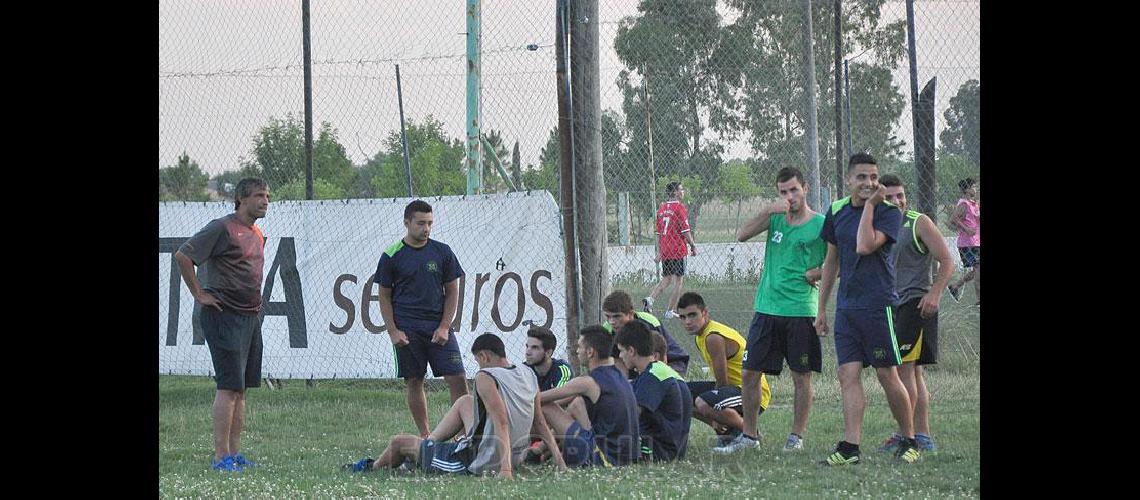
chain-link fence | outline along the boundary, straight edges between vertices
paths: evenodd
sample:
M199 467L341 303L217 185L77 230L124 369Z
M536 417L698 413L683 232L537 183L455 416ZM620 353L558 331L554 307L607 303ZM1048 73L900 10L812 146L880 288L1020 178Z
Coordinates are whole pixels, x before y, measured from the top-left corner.
M746 331L763 259L763 237L737 244L736 229L775 197L775 172L783 166L796 166L821 188L817 209L849 193L838 172L852 152L867 151L879 159L881 171L901 175L909 194L927 190L932 215L949 237L948 213L958 197L957 180L979 176L980 1L920 0L913 3L917 91L936 78L933 97L932 170L918 173L908 44L906 1L850 0L841 2L839 65L836 61L836 2L811 1L816 117L806 112L805 0L600 0L597 19L579 17L569 22L598 24L602 156L605 182L610 289L627 289L638 303L660 276L653 260L655 213L669 181L683 181L693 233L702 253L690 259L684 288L703 293L718 320ZM311 3L310 25L314 199L388 199L406 196L398 98L402 93L413 194L426 197L467 195L466 150L476 147L483 166L477 193L548 191L560 202L555 12L559 1L326 1ZM242 175L259 175L269 180L274 199L305 199L305 78L303 1L226 4L164 0L160 2L159 129L160 201L227 199ZM322 215L313 221L276 203L264 224L292 216L297 246L347 241L374 248L352 271L322 269L328 275L354 274L363 286L369 261L399 235L399 220ZM475 255L504 255L505 249L483 237L475 219L496 225L457 198L442 226L459 222L472 233L452 232L446 241ZM312 325L343 325L347 314L322 292L304 310ZM520 267L551 270L548 288L562 292L561 266L539 261L546 252L526 251ZM491 287L510 270L491 260L470 271L465 293L475 294L475 276L487 272ZM480 39L477 65L472 66L466 47L471 14L477 14ZM166 345L171 314L168 287L160 302L160 345ZM205 213L165 236L186 238L210 219ZM469 142L468 100L477 97L479 135ZM477 94L468 92L468 67L478 68ZM384 225L385 230L363 241L361 226ZM531 303L529 276L524 276L518 291ZM170 256L160 254L160 282L172 279L163 264ZM323 257L297 254L318 270ZM678 322L671 322L673 336L686 337ZM359 323L345 335L364 334ZM321 335L342 335L322 326ZM322 236L316 227L342 236Z

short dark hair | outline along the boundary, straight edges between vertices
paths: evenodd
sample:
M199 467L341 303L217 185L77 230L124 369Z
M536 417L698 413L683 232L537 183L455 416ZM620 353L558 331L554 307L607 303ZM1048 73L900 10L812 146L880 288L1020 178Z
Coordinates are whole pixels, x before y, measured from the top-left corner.
M874 157L869 154L864 152L854 154L850 157L847 169L848 172L854 168L857 164L871 164L877 166L877 162Z
M673 196L677 190L681 186L681 182L677 181L672 181L674 182L669 182L666 186L666 194L669 196Z
M424 201L419 199L409 202L404 211L404 220L410 220L416 212L431 213L432 209L431 205Z
M975 180L970 177L961 180L958 184L961 192L964 192L975 184Z
M652 331L653 335L653 349L655 353L661 361L666 361L667 357L668 347L663 335L655 331Z
M897 175L893 174L885 174L879 178L879 184L885 187L895 187L902 186L902 181Z
M776 182L779 183L787 182L793 178L797 179L801 185L805 184L804 178L802 173L797 167L782 167L777 173Z
M266 181L257 177L247 177L240 180L237 185L234 192L235 210L236 211L240 205L240 199L251 195L254 189L259 188L268 188L268 185Z
M584 340L586 345L594 349L597 354L598 359L605 360L611 358L611 351L613 347L613 336L600 325L591 325L582 329L580 333L580 339Z
M540 326L531 326L527 332L527 336L533 338L540 340L544 350L552 351L556 348L557 340L552 331L548 328Z
M603 301L602 308L604 312L609 312L628 313L633 311L632 299L628 293L623 290L616 290L605 297Z
M614 341L619 345L631 347L640 356L650 356L654 353L652 332L642 323L638 321L626 323L617 334Z
M686 292L681 295L677 303L677 309L680 309L695 305L703 310L707 308L702 296L694 292Z
M499 337L492 333L484 333L476 338L473 343L471 349L472 354L476 354L481 351L489 351L502 359L506 357L504 341Z

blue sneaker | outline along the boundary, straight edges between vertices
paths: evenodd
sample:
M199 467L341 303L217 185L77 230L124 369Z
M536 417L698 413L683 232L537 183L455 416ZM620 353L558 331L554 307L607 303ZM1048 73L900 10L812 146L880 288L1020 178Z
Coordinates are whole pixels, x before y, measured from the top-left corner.
M212 470L234 472L241 472L244 470L242 466L236 463L233 456L224 456L222 459L212 464Z
M916 434L915 437L918 447L922 451L927 451L932 452L937 451L937 447L933 439L929 436L921 434Z
M240 453L238 453L232 456L234 463L238 464L244 468L247 467L256 467L258 464L255 462L249 460Z
M356 473L373 471L372 466L375 460L370 458L363 458L355 463L346 464L342 466L342 469Z

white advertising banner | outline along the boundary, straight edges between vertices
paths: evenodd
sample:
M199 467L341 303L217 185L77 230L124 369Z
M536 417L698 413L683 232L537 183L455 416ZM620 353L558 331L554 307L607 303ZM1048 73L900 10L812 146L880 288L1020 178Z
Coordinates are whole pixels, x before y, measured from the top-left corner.
M288 201L271 202L267 216L257 222L266 237L262 321L264 378L393 378L396 372L395 358L378 304L379 285L372 282L381 253L404 236L403 210L411 198L360 200ZM473 377L478 366L469 351L474 338L487 331L503 337L510 360L522 363L527 330L530 324L549 327L559 340L554 356L566 359L566 327L563 248L557 207L549 192L424 198L433 207L434 221L431 238L450 245L466 275L460 281L460 302L454 326L468 377ZM168 202L159 204L159 369L163 374L213 375L213 364L196 319L196 305L182 279L172 255L180 245L210 221L234 212L233 202Z

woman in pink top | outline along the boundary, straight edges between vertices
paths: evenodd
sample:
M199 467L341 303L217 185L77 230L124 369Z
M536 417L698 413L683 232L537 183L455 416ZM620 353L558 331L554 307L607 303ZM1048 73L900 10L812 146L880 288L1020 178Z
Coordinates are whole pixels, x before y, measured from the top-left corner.
M966 282L974 280L974 288L977 301L975 305L980 306L980 203L976 201L977 193L975 180L971 178L965 178L958 183L963 197L958 201L951 218L951 225L957 228L959 232L957 244L963 267L971 269L956 282L947 286L956 301L960 300L962 292L961 288Z

